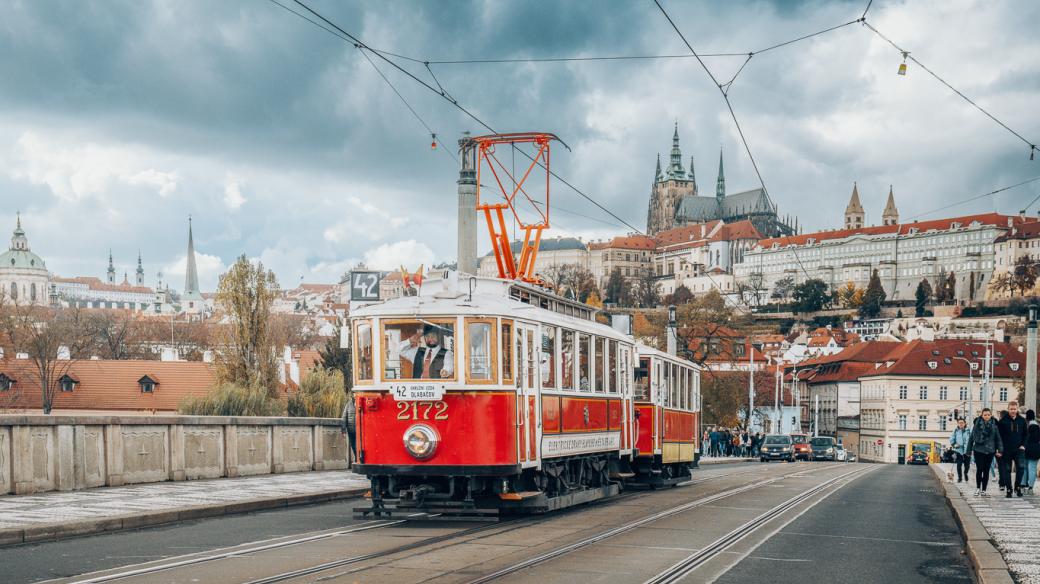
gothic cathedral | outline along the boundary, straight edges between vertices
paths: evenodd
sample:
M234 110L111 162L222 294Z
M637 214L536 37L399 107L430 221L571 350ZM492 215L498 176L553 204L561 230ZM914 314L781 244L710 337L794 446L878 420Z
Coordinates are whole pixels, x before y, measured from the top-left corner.
M689 224L718 220L728 223L749 219L759 232L766 237L796 234L797 227L790 219L781 220L777 213L777 208L763 189L759 188L732 194L726 193L722 154L720 149L719 168L715 196L699 196L692 156L688 173L683 167L678 132L676 123L669 165L663 172L659 155L654 179L651 190L647 221L647 234L652 236L669 229Z

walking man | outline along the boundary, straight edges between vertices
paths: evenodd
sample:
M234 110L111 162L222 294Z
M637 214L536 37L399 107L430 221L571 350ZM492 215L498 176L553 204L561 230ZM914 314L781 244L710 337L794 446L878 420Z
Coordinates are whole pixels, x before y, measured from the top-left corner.
M966 422L963 418L959 418L957 422L957 427L953 432L950 439L950 444L954 454L954 462L957 468L957 482L961 482L969 478L969 470L971 458L971 452L968 448L971 432L966 426Z
M1025 475L1025 460L1026 420L1019 413L1017 401L1009 401L1008 406L1008 414L999 422L999 431L1003 447L1003 454L1000 461L1002 482L1005 489L1007 498L1012 498L1012 491L1021 498L1022 494L1021 486ZM1015 477L1013 482L1010 474L1013 465L1015 469Z
M1026 412L1027 427L1025 448L1026 470L1024 481L1022 487L1028 489L1030 495L1034 495L1034 486L1037 478L1038 462L1040 458L1040 423L1037 422L1034 409Z
M1000 458L1003 448L1000 432L989 408L984 408L980 417L976 419L974 426L970 432L968 450L976 460L976 487L975 496L988 497L987 490L990 475L989 470L995 455Z

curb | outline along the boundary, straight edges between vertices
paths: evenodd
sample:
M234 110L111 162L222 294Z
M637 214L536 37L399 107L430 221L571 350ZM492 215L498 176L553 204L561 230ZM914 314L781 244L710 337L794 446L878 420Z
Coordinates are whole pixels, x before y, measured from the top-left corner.
M176 523L204 518L231 515L256 511L327 502L358 497L367 491L368 487L268 498L262 498L189 507L179 509L124 515L100 519L38 525L29 527L0 529L0 547L57 540L71 537Z
M731 464L747 462L752 462L758 459L753 458L731 457L724 457L726 458L700 459L698 465L709 465Z
M931 464L933 475L942 490L966 544L966 551L974 567L976 576L980 584L1014 584L1014 580L1006 563L999 551L994 545L989 534L958 489L948 481L939 465Z

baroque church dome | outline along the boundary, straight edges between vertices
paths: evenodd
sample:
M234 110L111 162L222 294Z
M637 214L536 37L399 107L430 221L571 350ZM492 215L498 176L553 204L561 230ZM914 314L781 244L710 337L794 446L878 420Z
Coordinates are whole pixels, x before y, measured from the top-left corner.
M9 250L0 255L0 269L8 269L39 270L42 275L47 275L47 270L44 261L36 254L30 250L27 238L24 231L21 226L19 217L17 225L12 237Z

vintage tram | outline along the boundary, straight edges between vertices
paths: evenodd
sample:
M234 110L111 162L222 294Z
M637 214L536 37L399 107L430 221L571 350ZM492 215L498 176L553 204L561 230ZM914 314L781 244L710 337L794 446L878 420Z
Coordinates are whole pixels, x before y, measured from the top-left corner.
M617 494L626 480L658 481L679 477L694 459L699 378L692 365L669 356L635 344L631 336L594 320L592 307L554 295L536 285L505 279L463 277L447 271L439 281L426 281L418 294L353 309L350 321L353 351L355 423L351 431L356 453L355 471L371 478L371 505L354 510L363 517L414 516L418 513L469 518L519 512L544 512ZM636 377L637 354L646 356L651 374ZM637 378L648 387L634 400Z

